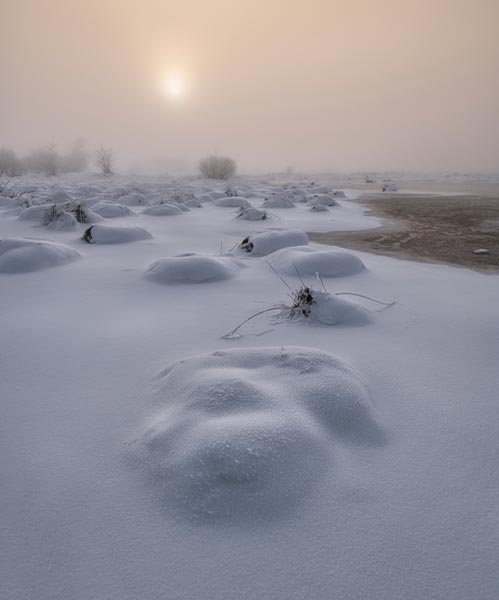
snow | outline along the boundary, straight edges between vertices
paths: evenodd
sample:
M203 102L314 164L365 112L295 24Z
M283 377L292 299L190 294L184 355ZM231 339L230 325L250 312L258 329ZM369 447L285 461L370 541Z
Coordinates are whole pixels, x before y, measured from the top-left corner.
M155 216L173 216L182 214L182 209L178 206L173 204L167 203L165 204L157 205L149 207L143 210L143 214L147 214Z
M224 207L243 208L247 208L251 206L250 202L246 199L241 197L235 196L228 196L230 197L221 198L213 201L213 206Z
M279 249L291 246L299 246L308 243L308 237L305 232L297 229L270 228L264 231L259 231L251 234L241 244L242 251L249 253L255 256L264 256L272 253Z
M274 209L277 208L294 208L295 206L294 202L290 199L285 197L270 197L265 199L261 206Z
M109 244L124 243L148 239L152 238L150 233L144 229L136 226L119 226L121 227L100 224L96 224L86 229L84 233L84 240L91 244Z
M57 243L47 240L24 239L18 238L8 238L0 240L0 273L7 273L11 274L32 272L69 263L75 260L80 256L78 252L72 248L63 244Z
M281 249L275 252L268 257L269 263L280 273L289 276L314 276L318 274L322 277L342 277L355 274L361 272L365 268L363 262L356 254L339 248L319 250L308 245Z
M291 347L285 349L257 347L215 352L185 359L167 368L162 374L157 395L162 409L145 428L135 452L147 477L147 484L157 488L158 499L167 511L196 522L220 523L225 526L243 521L258 522L270 520L280 513L296 507L302 497L311 493L317 480L323 476L333 459L333 442L341 443L343 439L362 445L383 442L383 433L374 416L364 384L354 370L332 355L312 349Z
M237 273L239 269L236 261L231 257L216 257L191 254L184 254L171 257L165 257L157 260L147 268L146 275L150 280L163 284L180 283L202 283L220 281L234 277Z
M369 308L369 325L304 326L285 319L276 327L270 312L242 326L238 340L219 339L249 316L283 301L290 292L265 262L275 257L236 251L255 225L209 203L171 220L140 213L132 223L150 232L153 238L132 244L88 245L81 241L84 225L68 231L34 230L32 221L15 218L2 201L0 213L0 263L14 251L13 266L32 265L46 255L73 259L63 266L15 274L0 272L0 394L0 598L8 600L102 599L257 600L399 599L498 600L499 533L497 528L499 305L499 277L457 268L412 262L351 251L367 268L338 279L323 280L329 292L354 292L397 304L378 313L375 306L350 296L333 297ZM88 197L108 201L138 188L148 199L160 194L220 194L224 184L193 178L88 177L19 178L14 191L35 189L32 201L44 204L58 188L79 199L78 188L88 187ZM346 199L326 213L314 214L306 203L296 202L294 210L274 209L275 217L256 225L274 239L276 221L283 230L331 231L376 227L380 222ZM153 285L144 274L151 263L185 253L230 265L238 276L206 284ZM286 179L285 176L242 177L231 183L238 191L261 199L290 188L308 195L314 187L342 188L350 199L361 193L329 175ZM308 243L306 239L286 248L310 247L315 253L338 250ZM130 216L112 218L113 225L129 226ZM296 275L284 275L293 290L301 284ZM27 240L36 232L51 240Z
M120 217L134 215L134 214L128 207L118 203L106 201L102 201L92 205L92 211L97 214L105 218L118 218Z

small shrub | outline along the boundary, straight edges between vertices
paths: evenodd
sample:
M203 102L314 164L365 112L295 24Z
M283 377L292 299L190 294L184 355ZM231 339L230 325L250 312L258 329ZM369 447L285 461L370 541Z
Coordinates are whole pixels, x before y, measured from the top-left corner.
M201 160L199 164L199 170L204 177L212 179L222 179L220 180L228 179L234 175L236 171L236 163L232 158L225 156L211 155Z
M97 151L96 164L100 171L102 175L108 176L113 174L113 169L114 157L112 149L101 146Z

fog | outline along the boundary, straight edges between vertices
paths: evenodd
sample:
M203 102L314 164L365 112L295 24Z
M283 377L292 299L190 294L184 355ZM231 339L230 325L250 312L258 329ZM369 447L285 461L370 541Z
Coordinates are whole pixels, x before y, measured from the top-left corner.
M0 145L22 153L52 141L62 148L83 137L90 150L101 144L113 147L122 169L191 169L205 153L218 152L234 156L243 172L284 169L288 165L300 170L332 170L491 171L499 168L499 2L495 0L384 0L280 0L0 0Z

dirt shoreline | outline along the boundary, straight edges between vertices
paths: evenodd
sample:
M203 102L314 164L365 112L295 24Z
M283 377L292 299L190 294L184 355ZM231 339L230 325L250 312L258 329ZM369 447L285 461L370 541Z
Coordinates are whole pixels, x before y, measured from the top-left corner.
M461 266L489 273L499 273L499 189L487 189L473 194L459 195L451 193L435 195L398 193L394 194L365 194L357 201L367 207L370 213L383 219L387 222L379 228L361 231L314 233L309 234L312 241L412 260ZM476 249L486 249L489 254L475 254Z

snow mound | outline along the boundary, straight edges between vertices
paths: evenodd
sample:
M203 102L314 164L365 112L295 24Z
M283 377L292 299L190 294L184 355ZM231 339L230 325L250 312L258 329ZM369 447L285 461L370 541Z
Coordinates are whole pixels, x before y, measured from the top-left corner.
M308 245L308 236L304 231L296 229L283 229L273 228L267 230L258 232L251 234L241 242L239 248L256 256L264 256L286 247Z
M142 214L146 214L154 216L173 216L182 214L183 210L177 205L166 203L164 204L157 205L146 208L142 212Z
M185 254L172 257L165 257L157 260L149 266L146 272L146 276L153 281L163 284L188 283L203 283L219 281L234 277L238 273L239 267L237 263L233 258L221 256L217 257L193 254Z
M127 216L134 215L134 214L128 207L118 203L110 201L100 202L92 206L92 211L105 218L115 218Z
M329 212L329 210L327 206L319 204L312 204L310 208L309 207L309 211L314 212Z
M46 203L42 205L35 205L24 209L19 216L19 220L34 221L38 221L38 222L42 219L49 207Z
M312 293L313 300L308 307L308 317L324 325L332 326L337 325L364 325L370 323L372 320L371 314L364 308L330 293L318 290L313 290Z
M111 244L132 242L152 238L152 236L149 232L142 228L134 226L126 227L120 227L98 224L90 227L84 232L83 239L85 241L92 244Z
M302 276L315 276L316 273L323 277L341 277L355 274L360 272L365 269L363 262L355 255L347 251L340 249L315 250L308 246L296 246L298 247L285 248L275 252L268 260L276 270L283 274L293 276L297 276L297 271Z
M295 206L294 202L290 198L284 197L270 197L266 198L262 204L263 207L276 209L279 208L294 208Z
M232 197L227 197L216 200L213 203L214 206L223 207L244 208L247 208L251 206L249 201L244 198L237 196L230 196Z
M126 194L119 197L119 202L126 206L143 206L147 205L147 201L145 195L141 193L137 192L131 192L133 193Z
M15 238L0 239L0 272L12 274L32 272L65 264L73 261L80 257L80 253L66 245L49 241Z
M247 208L241 208L240 212L238 213L237 217L245 220L256 221L265 220L269 217L265 210L258 209L254 207L249 207Z
M383 443L384 434L375 417L366 387L358 373L335 356L319 350L299 347L271 348L241 348L196 356L175 363L161 372L157 395L164 408L142 433L136 447L139 461L164 508L176 515L200 522L232 524L247 521L262 521L294 508L312 491L326 470L331 470L335 443L369 445Z
M311 198L310 203L311 206L321 206L332 207L337 205L337 201L333 195L318 195Z
M58 211L54 214L53 218L49 217L50 212L48 209L42 218L42 224L47 230L58 231L65 231L70 230L76 227L78 223L75 217L70 213L66 211Z

